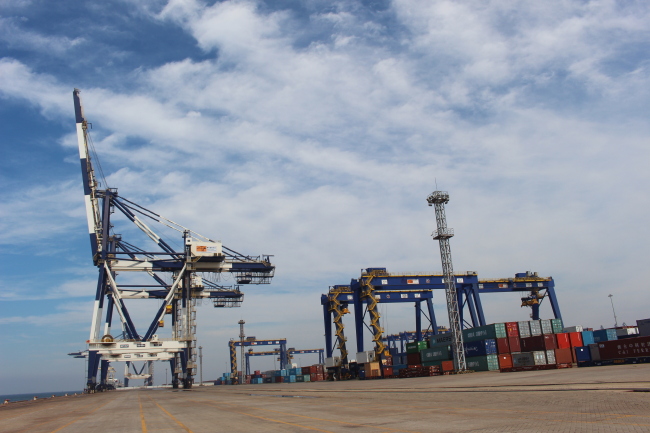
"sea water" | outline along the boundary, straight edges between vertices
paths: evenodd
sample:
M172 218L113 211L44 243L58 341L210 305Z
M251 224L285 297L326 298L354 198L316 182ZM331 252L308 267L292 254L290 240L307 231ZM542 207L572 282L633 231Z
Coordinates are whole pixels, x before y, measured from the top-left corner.
M65 396L66 394L69 396L74 396L75 392L78 396L83 393L83 391L78 390L74 391L46 392L40 393L14 394L6 395L0 395L0 405L7 399L11 402L23 401L28 400L33 400L35 396L38 399L49 398L53 396Z

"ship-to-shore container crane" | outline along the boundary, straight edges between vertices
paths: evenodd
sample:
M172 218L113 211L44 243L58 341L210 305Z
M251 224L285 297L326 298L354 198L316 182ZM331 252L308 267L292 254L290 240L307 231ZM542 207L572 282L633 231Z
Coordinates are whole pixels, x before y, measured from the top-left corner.
M195 304L198 299L210 299L216 307L239 306L243 298L241 284L269 284L276 268L271 264L269 255L251 256L241 254L213 240L184 227L119 195L116 189L100 185L95 175L95 168L91 154L92 144L78 89L74 89L73 96L86 211L93 263L99 271L88 346L87 388L89 392L101 391L106 383L110 362L170 361L173 386L187 388L192 386L196 365L196 341ZM126 303L127 299L156 299L160 305L145 333L137 331ZM133 241L128 242L113 230L116 221L111 215L118 210L153 242L152 247L134 245ZM144 222L143 218L159 223L178 232L183 246L180 250L174 248ZM117 279L118 273L138 272L150 276L153 284L120 284ZM163 325L166 313L171 317L172 338L160 339L155 332ZM221 273L232 273L236 284L227 288L216 283ZM117 336L113 336L112 325L114 311L118 314L121 326ZM97 373L101 364L101 379L97 381Z

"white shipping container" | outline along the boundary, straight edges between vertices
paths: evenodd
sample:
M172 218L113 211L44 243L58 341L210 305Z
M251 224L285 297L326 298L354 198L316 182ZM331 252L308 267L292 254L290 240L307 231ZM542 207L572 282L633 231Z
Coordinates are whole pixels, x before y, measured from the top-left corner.
M547 350L546 353L547 363L550 364L556 364L555 350Z
M357 352L356 357L357 364L358 363L369 363L375 361L375 352L373 351L365 351L363 352Z
M544 319L539 321L541 326L542 333L545 334L553 334L553 330L552 325L550 319Z
M520 338L526 338L531 336L530 330L530 326L528 321L520 321L519 323L518 321L518 326L519 334Z
M534 362L535 365L546 365L547 363L546 351L533 351L532 354L533 354Z
M531 336L537 336L542 335L542 329L541 324L539 320L535 320L535 321L529 321L530 327Z
M328 367L336 367L340 365L341 361L339 356L334 356L336 357L330 357L325 359L325 366Z
M564 333L579 332L583 332L583 326L572 326L570 327L565 327L563 330Z

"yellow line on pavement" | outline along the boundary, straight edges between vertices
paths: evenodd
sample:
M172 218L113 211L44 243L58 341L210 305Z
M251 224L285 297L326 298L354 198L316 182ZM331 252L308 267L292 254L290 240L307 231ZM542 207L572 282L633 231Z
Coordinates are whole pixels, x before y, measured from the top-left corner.
M141 422L142 430L143 433L147 433L147 429L143 411L141 399L139 393L138 396L139 406Z
M178 425L184 429L189 433L193 433L192 430L191 430L177 419L170 413L161 406L154 400L149 396L147 397L166 414L175 421Z

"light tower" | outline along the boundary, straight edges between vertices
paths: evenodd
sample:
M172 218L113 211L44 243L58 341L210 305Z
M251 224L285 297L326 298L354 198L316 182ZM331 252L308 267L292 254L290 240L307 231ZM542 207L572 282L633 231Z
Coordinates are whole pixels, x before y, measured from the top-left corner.
M245 368L244 363L244 338L245 340L244 327L245 322L243 319L238 322L240 326L240 336L239 334L241 345L241 354L240 385L244 383L244 372Z
M454 358L455 370L458 372L466 371L466 365L460 316L458 305L458 300L452 262L449 240L454 235L453 230L447 227L445 211L444 205L449 202L449 193L442 191L435 191L427 197L428 205L435 207L437 230L432 234L433 238L439 240L440 252L444 277L446 297L450 328L452 339L452 347Z

